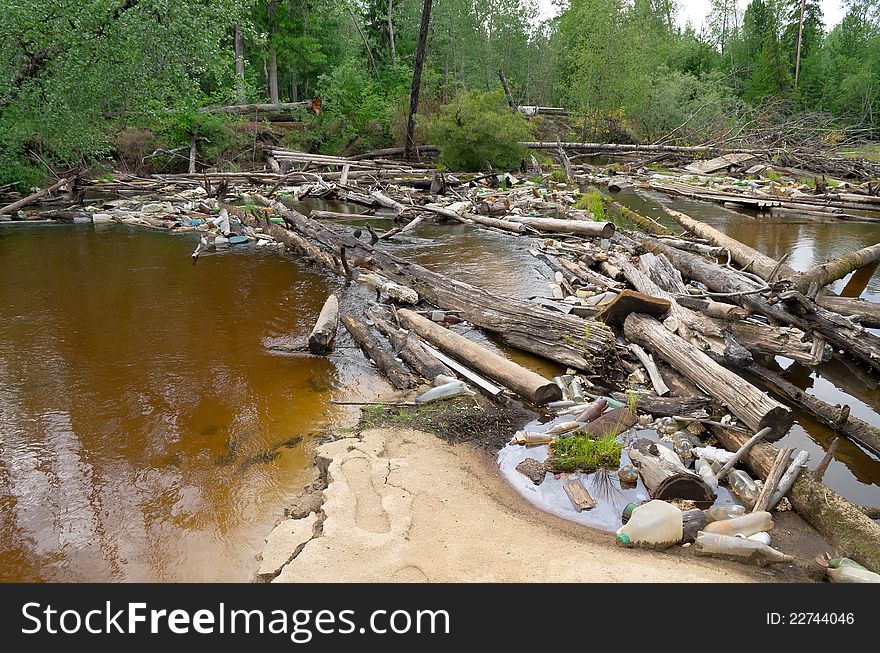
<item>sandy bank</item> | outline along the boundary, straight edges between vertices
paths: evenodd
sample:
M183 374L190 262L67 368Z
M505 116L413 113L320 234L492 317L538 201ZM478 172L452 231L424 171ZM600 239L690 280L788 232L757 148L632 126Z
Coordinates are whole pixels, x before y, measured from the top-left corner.
M317 452L329 475L323 506L324 518L304 523L294 520L283 521L273 539L283 547L287 531L292 535L287 560L274 582L397 582L401 581L464 582L630 582L634 581L745 582L766 579L753 570L708 559L693 559L647 551L622 549L611 544L611 537L538 512L507 487L485 456L467 445L452 446L425 432L378 428L322 445Z

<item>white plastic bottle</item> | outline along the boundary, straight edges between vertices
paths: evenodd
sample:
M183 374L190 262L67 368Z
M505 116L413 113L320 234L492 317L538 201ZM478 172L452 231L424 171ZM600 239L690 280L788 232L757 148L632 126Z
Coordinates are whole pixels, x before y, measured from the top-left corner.
M746 514L746 510L744 506L735 504L733 505L721 506L709 508L704 511L706 514L710 523L715 521L726 520Z
M765 511L758 511L730 519L712 522L706 526L703 530L707 532L729 535L733 536L740 535L748 537L757 533L771 530L774 525L770 513Z
M658 500L652 500L634 509L628 522L617 531L617 541L626 546L634 545L655 548L667 548L681 541L683 534L682 512L676 507L664 501Z
M711 533L702 531L697 534L695 542L697 551L706 554L718 554L745 558L758 564L772 562L792 562L793 558L761 542L717 533Z
M698 458L695 463L695 469L696 471L708 486L714 490L718 487L718 480L710 463L705 458Z

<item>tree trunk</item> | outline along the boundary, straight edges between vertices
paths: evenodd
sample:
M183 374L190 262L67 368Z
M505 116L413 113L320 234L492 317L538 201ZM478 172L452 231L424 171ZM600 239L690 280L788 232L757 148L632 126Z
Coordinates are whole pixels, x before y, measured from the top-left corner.
M503 69L498 69L498 75L500 80L508 102L510 108L516 110L517 106L510 89Z
M370 332L367 326L351 316L342 316L342 321L354 340L369 359L373 361L397 389L409 389L415 385L413 378L403 367L379 342Z
M413 158L415 145L414 138L415 118L418 108L422 69L424 61L432 4L432 0L424 0L413 72L405 143L404 158L408 160Z
M331 293L322 307L315 325L310 334L308 341L309 350L313 353L320 354L329 351L337 330L339 318L339 305L337 297Z
M372 314L371 318L377 330L388 338L397 352L398 356L425 379L433 382L438 375L455 376L451 370L429 353L415 335L398 329L377 315Z
M636 441L628 452L629 457L637 467L641 478L652 499L685 499L695 501L707 507L714 501L714 493L701 477L687 469L682 464L676 465L669 460L651 452L653 447L659 446L647 440L643 439Z
M812 283L816 283L820 288L846 276L851 273L880 260L880 242L873 245L854 251L845 254L824 264L813 267L800 274L795 278L796 286L802 292L806 291Z
M849 414L848 407L833 406L807 393L796 386L783 377L760 365L752 365L746 370L764 381L768 385L804 408L834 430L867 448L876 454L880 456L880 429L869 424Z
M393 0L388 0L387 11L387 25L388 29L391 59L392 68L396 66L396 50L394 30L392 17L393 13Z
M21 208L30 204L70 182L73 178L65 178L56 182L50 186L35 192L23 198L4 207L0 208L0 215L5 214L10 214Z
M655 352L699 386L728 407L732 413L755 432L768 426L771 430L771 437L782 438L789 430L794 422L791 410L777 402L734 373L720 366L702 351L666 330L659 322L641 314L631 314L625 321L624 328L627 338Z
M270 103L278 105L279 101L278 84L277 61L276 52L273 46L270 51L268 64L269 68L269 87Z
M234 51L235 63L236 85L236 102L240 104L245 101L244 86L244 70L243 47L243 39L240 27L237 23L234 28Z
M398 311L398 315L405 326L456 359L500 383L533 404L538 405L561 399L561 391L556 384L525 368L453 332L448 330L410 310L405 309Z

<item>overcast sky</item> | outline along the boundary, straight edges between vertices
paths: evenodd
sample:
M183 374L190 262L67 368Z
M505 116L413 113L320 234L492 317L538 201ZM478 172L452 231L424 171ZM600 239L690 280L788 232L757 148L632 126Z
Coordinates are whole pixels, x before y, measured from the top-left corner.
M698 32L709 10L711 0L679 0L680 8L678 19L679 24L683 26L689 21L693 24ZM826 29L830 29L841 20L845 12L841 0L820 0L825 19ZM542 18L554 16L556 11L552 0L539 0L542 12ZM747 6L749 0L740 0L741 8Z

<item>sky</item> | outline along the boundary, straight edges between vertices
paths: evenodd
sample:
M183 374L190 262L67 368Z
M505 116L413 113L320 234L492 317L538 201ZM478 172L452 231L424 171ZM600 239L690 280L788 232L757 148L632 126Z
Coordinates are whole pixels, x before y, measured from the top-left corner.
M710 9L710 0L679 0L680 8L678 21L681 26L685 26L689 20L698 32ZM830 29L842 19L845 11L841 0L820 0L825 19L826 29ZM542 14L541 18L548 18L556 15L556 8L551 0L538 0ZM738 0L743 8L748 5L748 0Z

